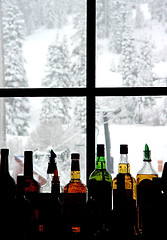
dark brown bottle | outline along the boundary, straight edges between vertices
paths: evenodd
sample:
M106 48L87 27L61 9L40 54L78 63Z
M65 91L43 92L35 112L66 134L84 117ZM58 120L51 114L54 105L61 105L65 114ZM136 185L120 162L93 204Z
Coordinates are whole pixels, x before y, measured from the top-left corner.
M11 176L9 172L9 165L8 161L9 153L9 149L1 149L1 159L0 176L0 181L1 193L4 193L2 194L1 195L1 201L2 199L7 200L13 200L15 199L15 195L16 187L14 179Z
M24 154L24 180L25 188L24 186L25 193L30 193L34 192L39 193L40 189L40 185L33 177L33 152L31 151L25 151Z
M86 204L86 200L87 188L82 182L80 178L80 163L79 165L80 154L76 153L72 153L71 156L71 179L69 183L65 186L63 190L64 194L63 214L64 220L64 232L65 236L63 237L67 237L71 239L80 239L83 237L84 231L84 223L85 219L84 214L84 208Z
M8 164L9 149L1 149L1 153L0 170L0 218L1 222L0 227L0 232L1 236L3 236L7 239L14 238L15 236L15 226L16 228L15 217L16 214L15 209L15 189L16 191L15 183L14 179L11 176L9 172L9 162Z

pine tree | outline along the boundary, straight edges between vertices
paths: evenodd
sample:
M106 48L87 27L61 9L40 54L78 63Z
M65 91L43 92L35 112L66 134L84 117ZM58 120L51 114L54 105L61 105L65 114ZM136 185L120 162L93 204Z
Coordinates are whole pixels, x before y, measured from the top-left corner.
M122 57L121 61L120 68L122 75L123 85L125 86L134 87L153 86L153 78L152 67L153 69L152 60L152 56L150 42L146 40L142 40L137 46L137 43L135 39L134 39L127 33L122 44ZM155 103L154 99L151 97L132 97L131 96L129 105L127 105L127 110L129 113L129 117L132 112L133 112L132 118L134 122L139 124L144 122L143 121L143 115L144 111L147 111L147 109L152 108Z
M110 17L111 25L111 44L110 44L113 51L119 54L122 52L122 44L124 36L124 35L127 31L132 32L133 32L134 26L134 21L132 17L132 13L133 7L132 9L133 3L135 1L127 0L128 1L120 0L113 0L110 7L111 8L112 16Z
M86 85L86 19L85 12L86 10L85 5L86 7L85 1L78 1L77 5L78 9L74 18L74 26L75 32L73 36L72 37L72 41L76 43L75 44L72 53L72 64L71 69L74 79L74 86L79 87L85 87Z
M46 68L46 75L45 77L42 81L42 86L44 87L48 87L53 88L51 87L60 88L67 88L72 86L71 80L70 67L70 61L68 49L67 41L66 37L63 38L61 42L59 41L57 36L56 41L49 46L48 52L48 56ZM69 97L63 97L59 98L45 98L42 103L41 117L41 121L43 121L55 119L61 119L64 124L68 123L70 119L70 110L71 106Z
M150 0L148 3L148 4L151 14L152 19L157 20L159 22L163 22L161 23L167 22L167 0Z
M85 1L79 0L76 4L75 6L76 10L76 14L74 18L74 26L75 32L73 36L72 37L72 41L75 42L75 46L72 52L72 63L71 70L73 78L73 85L77 87L85 87L86 85L86 14L85 16L86 9L86 5ZM76 121L75 120L76 125L80 127L84 132L86 128L86 107L85 98L78 98L78 100L74 102L73 114Z
M24 60L23 56L22 49L24 34L23 30L24 28L24 22L22 18L22 15L17 6L15 0L9 1L3 1L3 29L4 51L5 75L5 86L13 88L22 87L28 87L28 82L26 77L26 73L24 67ZM11 98L6 99L6 115L7 133L11 134L22 135L27 134L28 123L29 117L29 103L28 99L24 97L22 98L15 98L11 97Z
M100 38L104 38L109 37L110 28L111 16L111 1L109 0L98 0L96 4L97 13L96 14L97 31L97 37Z

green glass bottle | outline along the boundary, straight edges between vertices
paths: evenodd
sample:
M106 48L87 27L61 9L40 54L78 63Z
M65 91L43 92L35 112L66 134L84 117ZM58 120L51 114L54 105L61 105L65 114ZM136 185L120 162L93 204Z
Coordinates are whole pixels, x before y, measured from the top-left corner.
M106 169L106 162L104 152L104 145L102 144L98 144L97 147L97 156L95 165L95 169L91 174L89 178L88 187L88 204L89 218L94 219L93 223L91 220L88 225L89 236L93 236L97 238L103 238L109 231L109 226L110 216L112 205L112 178L111 176Z

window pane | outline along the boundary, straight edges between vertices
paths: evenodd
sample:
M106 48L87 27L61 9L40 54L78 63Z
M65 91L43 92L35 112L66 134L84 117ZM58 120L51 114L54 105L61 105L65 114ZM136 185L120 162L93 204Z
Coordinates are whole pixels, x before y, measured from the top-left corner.
M98 87L116 87L125 86L129 87L162 86L166 86L167 68L167 43L166 45L167 38L166 27L167 19L166 15L167 11L167 6L165 1L156 0L136 1L112 0L96 0L97 8L96 16L97 28L97 70L96 74L97 78L96 85Z
M68 98L19 98L0 98L1 105L0 124L1 127L0 132L5 134L1 134L0 144L0 148L5 147L10 148L10 156L11 160L10 165L11 174L16 178L18 173L23 173L23 169L22 162L17 162L23 160L23 154L25 150L32 150L34 153L34 162L40 172L42 177L46 178L46 174L49 150L53 149L58 156L57 161L61 184L61 186L65 185L68 181L70 177L71 155L72 152L79 152L81 155L80 167L81 171L81 178L84 183L86 181L85 166L85 158L86 118L86 99L78 97ZM19 160L15 161L18 156ZM5 110L7 114L3 114Z
M2 21L2 33L3 45L0 49L0 65L4 70L4 81L0 83L2 87L58 87L62 88L73 87L85 87L86 83L85 77L86 39L86 1L79 0L31 0L14 0L10 1L2 1L2 16L0 16L0 26Z
M161 177L162 169L159 165L167 161L166 150L167 120L167 110L166 112L167 97L116 97L118 98L110 97L98 97L96 100L97 107L96 110L96 130L96 143L105 143L107 151L106 156L108 151L109 157L108 166L111 173L113 169L113 175L118 174L118 165L120 157L120 144L129 144L129 159L131 171L132 175L135 177L137 173L143 165L143 151L146 143L150 147L152 159L152 163L155 169ZM113 166L111 161L113 157Z

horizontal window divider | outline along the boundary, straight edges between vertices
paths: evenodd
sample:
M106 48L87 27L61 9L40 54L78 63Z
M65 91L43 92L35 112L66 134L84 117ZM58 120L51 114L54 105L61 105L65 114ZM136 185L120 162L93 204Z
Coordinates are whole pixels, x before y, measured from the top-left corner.
M93 96L97 97L104 96L157 96L162 95L166 96L167 94L167 87L119 87L117 88L0 88L0 97L71 97L80 97Z
M117 88L96 88L96 92L95 96L152 96L167 95L167 87L119 87Z

